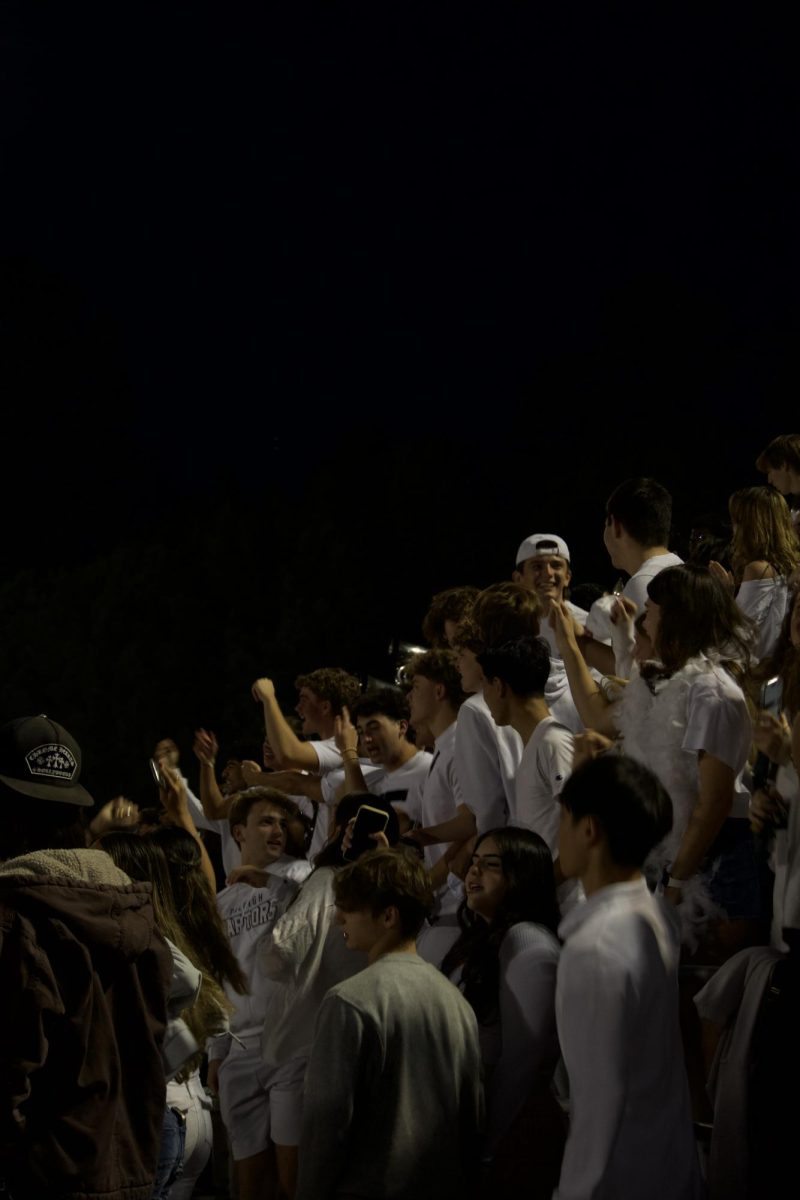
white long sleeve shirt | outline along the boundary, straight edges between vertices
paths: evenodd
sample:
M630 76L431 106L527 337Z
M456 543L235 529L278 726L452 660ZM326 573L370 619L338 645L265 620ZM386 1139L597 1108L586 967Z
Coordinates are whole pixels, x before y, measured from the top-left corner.
M643 879L602 888L565 917L558 932L565 940L557 973L556 1014L561 1046L570 1081L572 1116L559 1184L553 1200L689 1200L702 1195L678 1018L678 933L664 903L650 894Z

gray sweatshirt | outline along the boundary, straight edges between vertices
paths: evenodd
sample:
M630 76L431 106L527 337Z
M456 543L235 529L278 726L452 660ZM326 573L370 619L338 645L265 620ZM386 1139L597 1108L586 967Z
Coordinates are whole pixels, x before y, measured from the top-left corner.
M478 1032L473 1011L458 991L438 970L414 954L392 953L330 990L321 1007L307 1072L297 1200L324 1200L327 1196L427 1200L462 1200L476 1160L483 1107Z

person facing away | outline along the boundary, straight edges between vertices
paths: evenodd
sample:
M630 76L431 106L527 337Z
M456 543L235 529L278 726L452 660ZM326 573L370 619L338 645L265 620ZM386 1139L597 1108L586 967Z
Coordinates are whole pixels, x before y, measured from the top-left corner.
M678 1019L678 980L679 938L671 908L648 890L641 868L651 849L668 833L672 822L671 800L655 776L641 764L624 756L607 755L585 763L571 775L562 792L558 858L565 876L581 879L587 902L572 910L558 928L564 944L557 972L556 1015L560 1043L570 1082L571 1120L556 1200L691 1200L702 1195Z
M0 967L3 983L3 1018L0 1036L0 1192L22 1200L76 1200L101 1194L105 1200L148 1200L153 1190L165 1107L165 1079L161 1056L173 957L155 927L150 887L132 882L101 849L86 849L81 813L94 802L80 783L81 750L63 726L43 715L13 720L0 729Z
M427 873L417 858L398 850L372 850L337 875L335 885L337 916L348 950L367 952L369 966L328 991L319 1013L306 1076L297 1198L305 1200L360 1196L390 1200L461 1200L474 1174L482 1116L482 1095L478 1033L474 1013L457 989L437 969L416 955L415 939L433 899Z
M603 536L604 544L614 567L627 573L629 577L620 594L640 612L644 607L649 582L661 571L670 566L680 565L682 560L668 549L672 517L672 499L668 490L655 480L644 477L635 477L620 483L607 500ZM615 672L613 649L607 643L612 637L612 615L615 596L605 596L596 601L583 625L581 648L589 664L607 675Z
M525 636L486 651L478 657L485 674L484 695L494 721L501 726L512 725L525 745L515 779L516 788L509 823L537 833L544 839L555 861L556 881L559 886L559 901L564 911L579 898L580 891L574 880L565 880L558 864L559 795L572 770L575 740L572 733L552 716L544 697L551 662L547 645L541 638Z

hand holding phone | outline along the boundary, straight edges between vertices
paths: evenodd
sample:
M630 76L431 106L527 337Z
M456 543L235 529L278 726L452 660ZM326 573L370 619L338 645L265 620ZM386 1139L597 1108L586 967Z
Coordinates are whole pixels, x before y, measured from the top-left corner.
M384 834L389 818L388 812L366 805L361 805L358 810L343 840L342 850L343 858L349 861L355 861L368 850L375 849L379 843L374 834Z

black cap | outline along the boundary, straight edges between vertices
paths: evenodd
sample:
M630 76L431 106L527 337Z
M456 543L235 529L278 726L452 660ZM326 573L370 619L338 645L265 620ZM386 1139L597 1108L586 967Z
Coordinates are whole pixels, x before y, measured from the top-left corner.
M91 806L93 801L90 795L78 782L81 770L81 751L74 739L63 727L42 714L36 717L20 718L7 723L0 728L0 781L8 787L26 796L81 806Z

